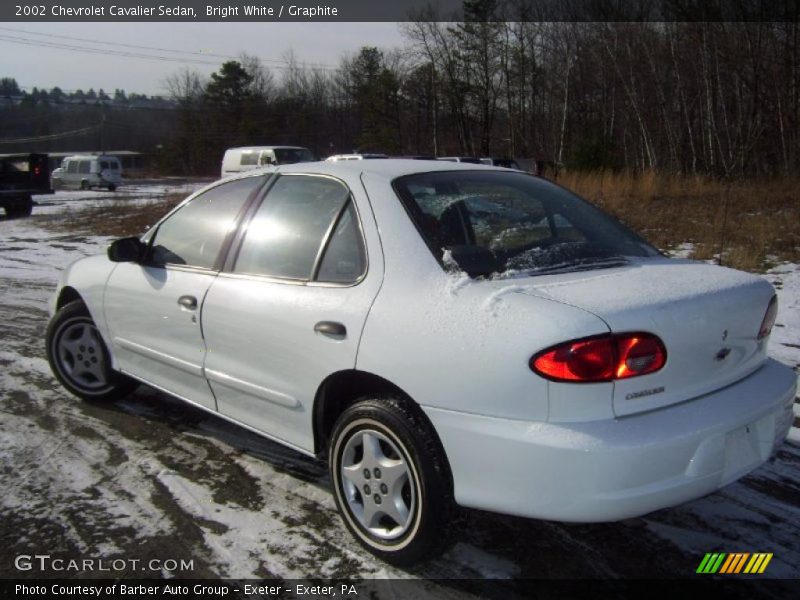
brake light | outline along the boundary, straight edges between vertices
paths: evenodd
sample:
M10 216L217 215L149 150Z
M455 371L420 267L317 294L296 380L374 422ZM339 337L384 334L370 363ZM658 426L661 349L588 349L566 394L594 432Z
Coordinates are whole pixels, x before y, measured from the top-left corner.
M636 332L610 335L612 334L570 341L547 349L535 355L530 361L530 368L535 372L550 380L568 382L603 382L649 374L660 370L666 362L666 350L660 338L648 333Z
M759 340L763 339L769 336L776 320L778 308L778 303L777 296L773 295L771 299L759 330L757 338Z

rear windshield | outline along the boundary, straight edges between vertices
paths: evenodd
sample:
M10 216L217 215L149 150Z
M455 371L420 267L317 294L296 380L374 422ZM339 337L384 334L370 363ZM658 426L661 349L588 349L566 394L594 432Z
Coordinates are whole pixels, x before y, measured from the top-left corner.
M527 275L618 266L626 263L628 257L658 256L658 251L622 224L574 194L545 180L521 173L502 172L453 171L416 174L394 180L394 187L424 240L444 266L456 265L472 276L506 275Z

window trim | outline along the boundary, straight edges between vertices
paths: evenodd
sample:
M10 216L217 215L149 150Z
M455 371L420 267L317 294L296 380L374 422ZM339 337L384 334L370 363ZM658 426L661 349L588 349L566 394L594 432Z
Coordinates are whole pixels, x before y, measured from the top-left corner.
M165 215L148 231L140 239L146 243L146 248L141 265L150 268L161 268L167 270L176 270L205 273L215 273L221 272L233 241L240 229L247 212L256 200L268 186L269 182L275 178L273 174L250 174L230 180L222 180L191 195L181 202ZM234 225L223 240L213 265L209 267L172 263L156 264L151 261L153 244L162 225L187 205L196 199L224 185L252 178L257 179L261 177L265 178L263 182L258 183L248 195L233 221Z
M269 184L264 190L259 199L253 202L248 212L238 226L237 233L232 242L220 273L235 278L250 279L272 283L280 283L292 285L305 285L311 287L331 287L342 288L353 287L360 284L366 277L369 271L369 252L363 227L361 214L351 187L343 180L335 176L321 173L284 173L276 172L269 180ZM327 229L316 255L310 278L293 278L254 273L235 272L235 265L250 223L263 204L269 201L269 193L274 186L281 177L310 177L331 179L342 185L348 191L348 196L341 206L337 215ZM348 283L317 281L318 271L330 243L333 231L347 208L351 203L355 210L357 231L361 239L364 255L364 267L360 276L352 282Z

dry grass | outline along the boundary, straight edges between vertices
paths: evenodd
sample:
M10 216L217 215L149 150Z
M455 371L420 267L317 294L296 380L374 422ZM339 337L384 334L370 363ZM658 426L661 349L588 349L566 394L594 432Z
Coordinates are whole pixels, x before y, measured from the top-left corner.
M83 235L109 236L118 238L139 235L152 225L188 195L176 193L154 198L151 202L141 203L140 196L128 198L120 197L99 206L89 207L74 215L68 213L43 217L39 224L53 231Z
M559 174L558 183L580 194L616 216L659 248L671 249L685 242L694 243L693 259L710 259L718 256L724 236L723 264L748 271L762 271L782 261L800 262L800 180L789 178L724 182L705 177L647 172L641 174L601 172L588 173L567 172ZM725 208L727 197L727 219Z

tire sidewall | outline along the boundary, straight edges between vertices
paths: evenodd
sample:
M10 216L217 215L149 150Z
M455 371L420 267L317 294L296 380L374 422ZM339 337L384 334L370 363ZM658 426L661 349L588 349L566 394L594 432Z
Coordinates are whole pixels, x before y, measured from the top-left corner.
M75 395L88 400L101 400L113 395L117 387L115 373L111 368L110 355L105 343L88 311L82 303L71 303L58 311L47 327L46 346L47 357L54 375L68 391ZM76 384L62 366L57 347L60 338L68 327L81 323L94 327L100 343L100 349L103 355L104 368L108 384L102 388L96 389L88 389Z
M412 424L389 405L373 400L354 404L343 412L333 430L329 446L329 469L335 502L347 527L358 541L372 553L392 564L403 565L415 562L434 546L441 514L441 503L446 501L445 492L436 489L438 480L432 464L422 456L424 444ZM375 537L363 528L349 507L340 473L343 454L348 441L352 436L365 429L373 429L389 438L395 445L405 461L414 484L415 501L413 521L402 535L395 539L387 540Z

